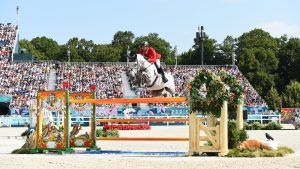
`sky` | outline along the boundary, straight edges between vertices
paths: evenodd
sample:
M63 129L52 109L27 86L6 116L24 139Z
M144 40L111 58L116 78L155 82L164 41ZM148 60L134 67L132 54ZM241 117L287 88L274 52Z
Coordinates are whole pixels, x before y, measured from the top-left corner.
M160 37L171 43L172 47L177 46L178 53L186 51L192 47L194 38L198 27L202 25L206 34L211 38L216 39L218 43L221 43L227 35L237 37L255 28L262 28L276 38L286 33L290 37L300 37L300 0L108 0L20 0L0 0L0 23L11 23L16 24L16 6L19 6L19 18L20 38L31 39L38 36L45 36L56 40L59 44L63 44L73 37L85 38L99 44L111 43L114 34L118 31L132 31L136 37L141 36L145 36L150 33L158 33Z

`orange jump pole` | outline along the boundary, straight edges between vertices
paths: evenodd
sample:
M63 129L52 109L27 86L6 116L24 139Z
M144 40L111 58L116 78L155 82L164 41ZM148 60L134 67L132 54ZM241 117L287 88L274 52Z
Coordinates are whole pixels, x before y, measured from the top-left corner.
M101 140L116 141L189 141L189 138L171 137L167 138L161 137L97 137L97 140Z
M185 102L188 100L184 97L157 97L155 98L124 98L106 99L91 99L75 100L71 100L68 102L73 103L86 103L103 104L121 104L138 103L168 103L181 102Z

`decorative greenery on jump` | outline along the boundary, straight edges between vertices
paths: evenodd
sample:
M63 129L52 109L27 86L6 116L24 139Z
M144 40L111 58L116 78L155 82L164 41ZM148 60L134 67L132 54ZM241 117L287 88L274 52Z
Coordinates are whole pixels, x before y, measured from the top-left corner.
M204 114L212 113L216 117L220 117L221 108L223 101L228 101L228 106L229 118L235 112L237 111L237 105L242 104L243 100L243 95L244 89L233 75L229 74L222 70L218 75L212 72L207 70L203 70L197 74L195 78L191 83L190 96L189 104L190 106L191 112L200 112L200 111Z
M225 85L217 75L210 71L204 70L203 70L196 75L195 79L191 82L190 97L189 103L190 107L190 112L201 112L204 114L212 113L215 117L220 117L221 108L224 101L227 101L229 96L229 87Z

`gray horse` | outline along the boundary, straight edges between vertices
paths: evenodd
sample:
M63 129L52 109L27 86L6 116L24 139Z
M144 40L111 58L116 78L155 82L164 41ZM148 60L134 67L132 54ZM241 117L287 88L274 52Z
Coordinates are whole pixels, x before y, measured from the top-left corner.
M135 78L136 82L141 82L141 81L146 84L147 89L150 90L152 96L154 97L163 96L167 97L171 97L175 95L175 89L174 78L170 73L166 73L165 75L169 82L165 83L164 83L162 79L162 75L158 73L158 72L154 64L147 61L147 59L143 56L139 54L130 57L130 60L136 62L135 67L131 70L130 75L130 76Z

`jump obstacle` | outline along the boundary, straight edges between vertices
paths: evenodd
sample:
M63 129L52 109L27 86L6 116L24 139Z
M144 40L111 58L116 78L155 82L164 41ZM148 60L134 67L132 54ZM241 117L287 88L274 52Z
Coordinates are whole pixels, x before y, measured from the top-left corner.
M97 121L98 123L103 122L107 122L111 123L118 122L165 122L169 121L178 122L189 122L189 138L167 137L124 137L112 138L96 137L95 128L96 130L95 105L98 104L118 104L141 103L164 103L187 102L186 98L182 97L162 98L132 98L126 99L124 98L120 99L87 99L83 98L82 100L70 100L70 96L68 91L38 91L37 115L37 144L36 151L50 151L48 150L72 152L74 147L85 147L92 149L97 149L96 142L98 140L123 141L189 141L189 149L188 154L193 155L205 152L215 152L222 156L226 155L228 151L227 121L228 117L227 108L227 101L224 101L222 106L221 113L220 122L218 125L210 127L204 125L205 118L197 117L195 112L191 113L188 118L176 118L168 119L164 118L138 119L101 119ZM69 131L71 126L70 119L70 112L69 108L71 104L92 104L91 123L91 130L87 140L81 139L80 141L84 143L79 146L76 146L71 140ZM43 115L45 107L44 102L51 95L55 95L57 104L59 102L62 109L61 113L62 117L63 133L60 130L57 135L46 137L49 140L45 140L44 134L45 126L43 126ZM207 141L211 142L212 146L203 145L202 143ZM95 94L91 96L95 98Z

